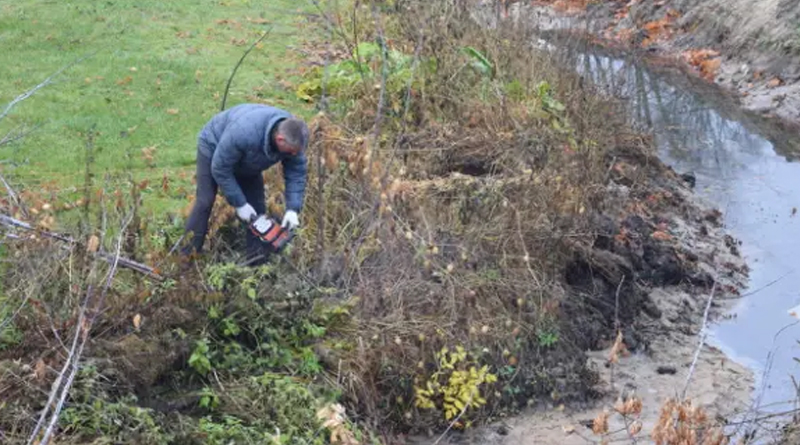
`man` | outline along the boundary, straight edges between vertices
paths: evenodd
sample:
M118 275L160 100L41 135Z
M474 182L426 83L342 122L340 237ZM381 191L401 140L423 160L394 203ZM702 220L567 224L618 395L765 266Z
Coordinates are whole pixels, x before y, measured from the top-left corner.
M283 165L286 210L281 225L293 229L299 226L298 214L303 204L307 174L307 162L305 151L308 145L309 131L305 123L284 110L260 104L241 104L219 113L212 118L199 133L196 167L197 190L195 203L186 224L186 230L193 233L191 244L185 252L201 252L208 229L208 222L217 192L219 188L228 203L235 207L237 216L245 223L264 218L266 207L262 172L279 162ZM247 255L251 260L263 252L260 241L247 229Z

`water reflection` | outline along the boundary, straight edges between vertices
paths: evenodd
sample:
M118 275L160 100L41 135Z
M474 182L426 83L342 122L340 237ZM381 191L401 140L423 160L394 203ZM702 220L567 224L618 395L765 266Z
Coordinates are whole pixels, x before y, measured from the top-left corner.
M768 377L759 381L758 402L764 411L783 411L790 406L780 403L793 399L795 394L791 378L800 376L800 365L793 359L800 356L797 340L800 336L800 326L791 324L796 321L787 312L800 302L800 276L796 269L800 252L800 214L794 216L793 209L800 207L800 163L793 162L800 141L795 135L757 117L743 112L717 90L693 81L689 77L649 68L629 58L614 56L596 50L588 51L585 47L575 51L566 51L568 61L582 75L607 91L627 99L634 123L652 130L662 158L680 172L695 172L698 192L725 213L725 222L734 235L743 241L742 251L751 268L748 296L740 301L735 319L715 326L713 336L718 345L735 357L755 367L758 375Z

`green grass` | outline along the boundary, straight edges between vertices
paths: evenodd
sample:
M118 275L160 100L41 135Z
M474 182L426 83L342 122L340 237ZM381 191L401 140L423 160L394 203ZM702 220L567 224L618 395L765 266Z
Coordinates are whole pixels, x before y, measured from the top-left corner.
M0 137L18 126L42 126L21 141L0 148L0 161L4 172L14 178L13 182L26 191L55 193L58 200L73 199L75 187L83 184L87 129L96 128L95 174L132 172L136 182L149 178L150 186L144 190L144 205L156 214L179 210L194 191L191 183L196 149L196 137L203 124L218 110L229 74L247 47L271 26L272 30L261 47L250 53L233 80L226 107L251 100L255 97L307 117L312 110L296 98L293 89L284 82L292 80L301 57L296 51L306 35L316 29L304 26L303 12L313 11L310 1L274 0L264 1L114 0L91 2L0 0L0 97L1 107L62 67L87 54L99 52L65 71L50 85L17 106L0 125ZM142 148L156 146L151 166L144 158ZM160 189L163 176L170 177L170 190L165 193Z

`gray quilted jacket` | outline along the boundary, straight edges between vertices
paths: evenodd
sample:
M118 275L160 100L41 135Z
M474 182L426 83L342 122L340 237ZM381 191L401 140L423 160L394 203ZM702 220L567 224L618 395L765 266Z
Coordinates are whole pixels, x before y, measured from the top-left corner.
M246 203L245 195L234 178L253 176L261 173L278 162L282 163L284 176L286 209L299 212L303 204L307 175L307 160L304 150L294 156L281 153L271 143L269 136L271 131L280 120L291 117L290 113L275 107L258 104L240 104L217 114L204 126L199 135L199 152L211 159L211 170L214 178L227 201L234 207L240 207Z

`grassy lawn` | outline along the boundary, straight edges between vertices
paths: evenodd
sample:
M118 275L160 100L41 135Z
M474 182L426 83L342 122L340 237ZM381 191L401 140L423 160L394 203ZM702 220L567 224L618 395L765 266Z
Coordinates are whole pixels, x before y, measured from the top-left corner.
M157 215L167 211L179 211L186 203L186 195L194 193L192 183L197 135L203 124L219 109L229 74L245 50L269 27L272 33L247 57L233 81L226 106L258 100L284 107L294 113L307 116L311 108L297 100L290 84L300 59L296 49L310 28L303 26L303 13L314 9L310 2L285 0L256 1L244 0L199 1L177 0L118 0L82 2L0 0L0 16L0 104L4 105L64 66L85 55L97 53L67 70L50 85L20 104L0 124L0 137L17 127L41 126L22 140L0 148L2 169L22 191L56 196L56 202L75 199L74 187L83 184L87 130L95 127L95 172L98 176L131 172L137 182L149 180L144 192L145 206ZM165 176L171 184L165 193L162 183Z

